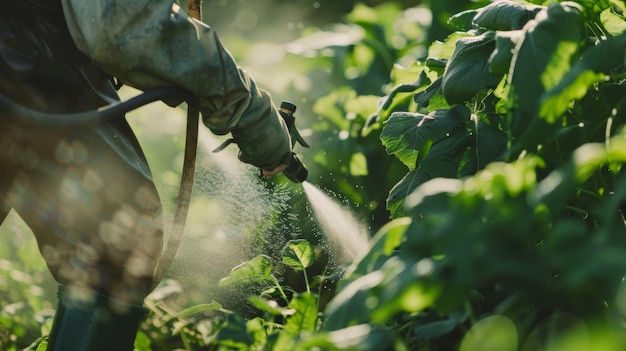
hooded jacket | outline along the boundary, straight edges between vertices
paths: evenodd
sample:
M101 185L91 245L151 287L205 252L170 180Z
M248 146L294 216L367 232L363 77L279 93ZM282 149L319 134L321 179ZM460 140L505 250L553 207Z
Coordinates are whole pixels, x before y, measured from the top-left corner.
M61 43L52 45L52 54L40 48L37 56L56 55L50 62L65 62L61 70L50 67L27 67L19 61L32 62L25 58L29 53L12 53L8 39L0 49L4 62L14 62L13 70L23 75L18 81L26 83L35 71L53 76L62 72L64 81L71 80L68 75L82 76L103 101L112 102L111 93L100 78L94 79L98 74L91 66L95 66L121 82L141 90L167 86L180 87L194 94L199 100L203 123L214 133L220 135L231 133L240 150L239 157L242 161L264 169L272 169L278 165L283 157L291 152L291 142L287 127L266 92L258 88L248 74L236 64L232 56L223 46L214 30L206 24L191 18L171 0L22 0L20 5L11 5L15 1L1 0L2 6L14 7L21 6L21 16L30 18L32 25L41 27L37 32L50 37L43 40ZM63 20L43 18L55 13ZM63 42L67 37L71 38L72 45ZM40 43L38 47L47 47L49 43ZM59 50L65 46L68 50ZM32 84L40 85L41 81Z

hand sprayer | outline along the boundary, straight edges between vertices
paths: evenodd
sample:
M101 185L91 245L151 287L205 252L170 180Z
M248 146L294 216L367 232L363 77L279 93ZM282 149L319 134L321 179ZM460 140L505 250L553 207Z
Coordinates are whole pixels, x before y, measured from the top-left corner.
M284 119L291 137L292 144L292 148L294 147L296 142L307 148L310 147L302 137L295 126L295 118L294 114L297 107L293 104L284 100L280 105L279 112ZM287 160L283 159L281 163L289 165L282 173L291 181L295 183L301 183L305 181L308 176L308 170L296 155L296 154L292 152L286 156Z
M293 104L283 100L278 111L287 126L291 139L291 148L293 149L296 143L297 142L304 147L308 148L310 147L300 134L295 125L295 118L294 114L297 107ZM305 181L308 176L308 170L293 151L283 157L279 163L288 165L286 169L282 172L289 180L295 183L301 183ZM230 138L212 151L215 153L219 152L232 143L236 143L234 139ZM263 179L262 172L262 168L260 171L261 177Z

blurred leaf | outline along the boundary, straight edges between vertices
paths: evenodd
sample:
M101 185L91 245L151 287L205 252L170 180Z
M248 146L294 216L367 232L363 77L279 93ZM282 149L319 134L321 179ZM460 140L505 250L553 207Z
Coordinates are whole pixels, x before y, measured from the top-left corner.
M285 317L291 315L292 315L296 312L294 309L281 307L279 304L272 300L267 300L257 296L250 296L248 300L249 300L252 305L261 311L268 313L274 316L281 316Z
M249 346L254 344L254 335L248 332L247 321L240 314L230 314L226 316L226 324L220 328L217 334L216 340L221 345L241 350L249 349Z
M449 35L443 42L437 41L431 44L428 50L428 56L439 59L449 59L452 55L455 49L456 43L459 40L466 37L472 37L472 35L468 33L464 32L455 32Z
M417 338L425 340L434 339L449 334L457 327L465 322L469 318L467 311L463 310L461 311L453 312L449 314L448 318L438 320L424 323L417 326L414 330L414 334Z
M368 298L374 289L383 281L384 275L380 270L376 270L356 279L336 294L325 310L325 314L324 329L329 331L342 329L346 327L364 323L370 320L370 310L364 307Z
M355 45L363 39L365 33L360 26L352 25L336 25L332 31L319 31L300 38L291 42L286 46L286 50L291 53L298 55L310 55L314 52L333 46L344 46Z
M380 326L376 326L369 324L360 324L329 332L325 332L317 333L301 343L297 345L296 351L305 351L318 349L332 351L372 351L389 350L393 348L393 333L390 329Z
M181 311L176 315L180 318L186 318L198 313L199 313L212 310L218 310L216 311L222 310L222 306L218 303L214 301L208 304L200 304L187 308L182 311Z
M253 284L271 284L275 283L275 279L272 275L273 265L270 257L263 255L259 255L253 259L237 266L232 269L228 277L223 278L219 282L219 287L230 287L242 284L244 285Z
M351 176L368 176L368 170L367 159L363 153L354 153L350 160L350 165L349 167Z
M609 33L610 34L616 36L623 34L626 30L626 19L624 16L624 12L626 9L626 4L622 4L621 13L619 13L611 7L606 9L600 14L600 18L601 22ZM614 6L618 6L616 3Z
M337 89L329 94L316 100L313 107L313 111L317 114L325 116L325 120L332 123L332 126L342 130L349 130L350 121L346 118L345 103L357 97L355 91L347 89Z
M303 270L311 266L315 260L315 251L312 245L306 240L301 239L297 240L290 240L283 249L282 258L283 263L296 270Z
M384 275L383 280L377 290L377 293L373 293L367 301L377 306L371 313L370 317L374 322L385 323L400 312L414 313L419 312L434 305L440 294L440 285L422 277L422 272L416 268L414 261L411 259L404 259L390 258L381 269Z
M611 7L611 4L609 0L575 0L575 2L581 5L586 10L586 15L592 19L599 18L601 12Z
M460 351L514 351L518 349L518 335L516 326L510 319L504 316L494 315L482 319L473 326L464 337L460 346Z
M359 261L353 263L346 271L343 278L339 283L338 288L341 289L347 284L368 273L380 269L385 260L389 258L405 239L406 232L411 221L410 217L403 217L391 221L383 226L370 241L370 248L366 255L362 257Z

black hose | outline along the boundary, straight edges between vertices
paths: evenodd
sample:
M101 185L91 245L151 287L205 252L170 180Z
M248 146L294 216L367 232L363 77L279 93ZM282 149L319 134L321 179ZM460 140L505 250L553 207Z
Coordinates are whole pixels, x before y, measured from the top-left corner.
M186 101L190 103L196 100L190 93L179 88L159 88L146 91L125 101L116 103L102 107L98 109L83 112L63 114L37 111L23 106L0 94L0 110L7 112L7 117L12 118L17 123L31 127L50 128L63 128L96 125L102 123L104 120L112 118L121 118L128 112L155 101L169 99L178 99Z

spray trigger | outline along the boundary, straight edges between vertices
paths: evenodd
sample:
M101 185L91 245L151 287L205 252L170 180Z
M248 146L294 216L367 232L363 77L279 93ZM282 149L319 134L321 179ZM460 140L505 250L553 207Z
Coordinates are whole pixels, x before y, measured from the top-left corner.
M292 148L294 147L296 142L297 142L304 147L309 148L309 144L305 141L297 129L295 125L295 118L294 114L296 110L296 106L288 101L282 101L279 110L281 116L285 122L292 139Z
M231 138L229 138L215 149L211 152L216 153L217 153L221 151L231 144L236 142L235 141L235 140Z

